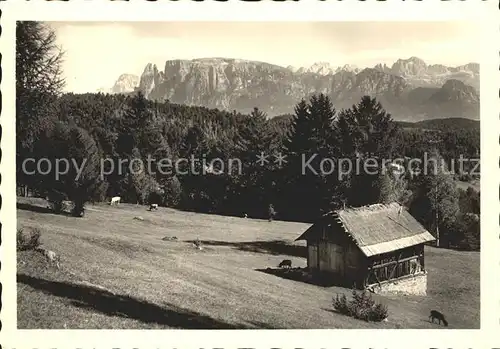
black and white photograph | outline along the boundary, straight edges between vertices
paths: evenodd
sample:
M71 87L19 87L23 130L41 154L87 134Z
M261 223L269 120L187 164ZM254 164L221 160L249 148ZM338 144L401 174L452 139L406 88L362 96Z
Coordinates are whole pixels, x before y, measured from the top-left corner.
M480 80L487 77L481 70L480 28L476 22L458 21L205 22L197 21L44 21L18 20L15 24L15 95L16 233L17 329L479 329L481 325L480 274L480 183L481 179Z

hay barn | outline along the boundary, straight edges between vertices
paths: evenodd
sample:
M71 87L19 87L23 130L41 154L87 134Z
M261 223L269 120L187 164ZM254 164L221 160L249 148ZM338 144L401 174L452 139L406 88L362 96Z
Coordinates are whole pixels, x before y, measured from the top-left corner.
M334 278L335 283L360 289L365 288L377 293L392 292L425 295L427 286L427 275L425 268L424 243L436 240L407 210L397 203L385 204L377 204L356 208L350 208L334 211L325 215L295 240L307 240L307 264L311 273L322 278Z

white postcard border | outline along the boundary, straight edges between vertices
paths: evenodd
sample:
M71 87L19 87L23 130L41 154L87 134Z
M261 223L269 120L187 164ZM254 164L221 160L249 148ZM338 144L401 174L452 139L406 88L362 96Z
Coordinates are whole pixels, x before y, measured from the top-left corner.
M0 46L2 55L2 111L0 120L2 128L0 172L2 176L0 187L2 202L0 217L2 225L2 243L0 247L2 296L0 344L8 348L198 348L370 348L465 348L470 347L492 348L499 345L500 315L500 239L499 222L500 206L498 189L500 184L499 155L500 107L499 98L500 76L499 69L500 59L498 3L491 1L389 1L385 2L335 1L266 2L254 3L235 1L224 2L164 1L151 2L143 1L75 1L70 2L8 1L2 5ZM475 20L482 26L481 45L481 167L483 171L481 178L481 330L188 330L17 330L16 326L15 241L16 222L15 193L15 118L14 82L15 20L159 21L352 21L359 20L422 21Z

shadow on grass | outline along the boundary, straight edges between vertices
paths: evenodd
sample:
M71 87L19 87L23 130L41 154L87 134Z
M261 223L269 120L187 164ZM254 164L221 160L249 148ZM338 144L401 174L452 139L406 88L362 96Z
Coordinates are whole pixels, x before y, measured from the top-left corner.
M39 213L52 214L57 215L68 216L72 216L71 213L72 212L62 211L58 213L57 213L53 210L50 208L42 206L26 203L17 203L17 209L34 212Z
M247 326L248 329L288 329L290 328L278 326L273 326L269 324L259 321L248 321L250 322L246 322L251 326Z
M17 203L17 208L23 210L35 212L40 213L54 213L54 211L53 210L49 208L31 204L25 203Z
M343 315L348 316L344 314L343 314L340 312L334 309L332 309L321 307L323 308L319 308L323 311L338 315Z
M182 309L173 305L167 304L163 307L127 296L119 295L103 290L94 287L63 282L45 280L22 274L17 274L17 282L30 286L34 288L53 295L71 300L72 305L98 312L111 316L117 316L134 319L146 323L164 325L175 328L192 329L243 329L247 326L238 326L226 323L201 314Z
M311 273L305 268L267 268L263 269L254 269L258 271L286 279L310 284L323 287L340 287L351 288L353 284L348 281L338 278L330 274L326 273Z
M305 246L296 245L292 245L288 242L284 240L257 241L243 242L235 242L211 240L200 240L201 245L214 246L227 246L241 251L277 255L285 255L306 258L307 256L307 250ZM196 241L190 240L185 242L193 243Z

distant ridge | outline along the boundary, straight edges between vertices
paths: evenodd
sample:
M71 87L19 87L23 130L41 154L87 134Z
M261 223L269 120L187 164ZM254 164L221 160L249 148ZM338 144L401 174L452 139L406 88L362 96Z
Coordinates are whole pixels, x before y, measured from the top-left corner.
M443 119L439 119L427 120L416 122L398 122L402 127L407 128L416 128L436 130L441 130L464 129L479 129L480 125L480 121L463 118L445 118Z
M359 101L364 94L376 97L396 120L411 121L456 117L474 119L479 119L479 94L475 86L479 87L479 64L471 63L456 67L448 67L440 65L428 65L422 60L416 57L397 60L391 67L379 64L372 68L360 68L348 65L334 67L325 62L316 63L309 67L292 68L261 62L229 58L209 57L190 60L167 60L162 72L155 64L147 63L136 86L131 87L132 83L122 83L117 86L124 91L112 93L126 93L132 91L141 91L148 99L165 100L181 104L196 105L225 110L235 110L246 113L257 107L271 116L293 112L293 108L302 98L306 98L312 94L322 92L331 97L337 109L346 108Z

